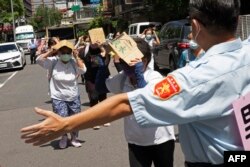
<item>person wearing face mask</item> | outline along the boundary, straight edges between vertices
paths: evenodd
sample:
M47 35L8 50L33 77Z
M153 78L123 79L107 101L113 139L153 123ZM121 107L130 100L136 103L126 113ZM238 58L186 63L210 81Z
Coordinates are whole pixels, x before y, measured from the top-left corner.
M90 41L92 42L85 46L84 50L84 54L82 57L85 63L87 68L87 72L84 74L86 91L88 95L90 106L91 107L106 99L108 90L107 90L105 85L105 81L108 77L110 74L110 70L109 72L108 66L110 59L106 54L106 50L103 44L102 44L98 41L94 42ZM96 130L100 129L100 126L94 126L93 129ZM110 122L103 125L106 126L110 126Z
M27 142L37 145L42 145L66 132L89 128L93 125L115 120L133 114L138 124L144 127L149 127L163 125L179 125L179 140L185 159L185 167L213 167L236 166L234 162L228 162L226 155L230 155L230 151L243 151L244 147L240 135L239 128L244 131L245 127L238 127L235 118L235 114L241 115L241 113L234 113L233 103L240 98L244 99L250 92L250 47L243 44L240 38L235 37L240 10L240 0L190 0L189 5L189 13L194 39L206 53L197 60L184 67L170 73L163 79L150 81L144 88L139 89L126 93L115 95L92 108L73 116L65 118L61 118L52 112L36 108L36 112L41 115L47 117L44 121L21 129L23 139ZM249 103L245 100L241 109L247 116L249 112ZM242 166L249 166L247 163ZM245 153L238 153L242 155Z
M155 55L154 50L155 46L159 45L160 43L160 41L156 33L152 28L148 28L147 30L146 28L140 36L140 38L144 39L148 44L150 46L151 52L151 60L148 65L148 68L150 68L154 70L154 53Z
M63 117L65 117L81 112L81 107L80 96L78 86L78 80L77 82L78 75L85 73L86 69L85 65L82 60L78 57L78 53L70 42L63 40L54 45L51 50L39 56L37 59L38 64L49 71L49 80L50 94L52 101L52 107L54 112ZM81 143L77 139L78 133L79 132L75 131L71 133L71 138L70 142L72 146L76 147L80 147ZM59 142L59 148L66 148L68 143L68 138L67 134L64 134Z
M173 167L173 162L175 142L174 130L173 126L163 126L147 128L143 128L138 125L133 115L124 118L124 129L125 137L127 141L128 145L128 151L130 166L133 167L151 167L152 163L153 163L155 167ZM117 94L118 93L127 92L145 87L148 82L153 80L162 78L161 74L147 67L148 63L149 63L151 58L151 54L150 49L148 45L143 39L138 38L134 40L136 41L138 49L143 53L144 57L136 60L132 63L128 65L124 60L120 59L120 64L123 71L114 76L107 79L106 84L111 93Z
M189 44L189 49L184 50L181 55L180 58L178 65L179 65L179 68L183 67L187 65L192 61L201 57L204 53L203 49L196 43L193 39L192 33L191 32L188 36Z

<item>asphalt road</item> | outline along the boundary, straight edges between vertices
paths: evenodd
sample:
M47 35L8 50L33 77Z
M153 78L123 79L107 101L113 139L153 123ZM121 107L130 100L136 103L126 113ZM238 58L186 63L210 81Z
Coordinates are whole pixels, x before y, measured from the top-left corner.
M46 76L46 71L37 65L30 65L28 55L27 57L27 64L23 70L19 71L6 71L0 73L0 148L0 167L129 167L126 142L123 133L123 121L120 120L112 122L110 127L103 127L99 130L88 129L80 132L80 139L82 143L82 148L76 148L70 147L62 150L58 149L58 140L53 141L40 147L36 147L24 143L20 138L20 129L25 126L41 121L43 118L34 113L33 108L36 106L46 109L51 109L50 99L47 93L48 91L48 82ZM178 142L176 142L175 157L175 167L182 167L184 162L182 153ZM88 99L86 94L84 85L81 84L79 79L79 85L81 92L82 110L86 109L88 106ZM116 74L112 63L111 61L110 69L112 74Z

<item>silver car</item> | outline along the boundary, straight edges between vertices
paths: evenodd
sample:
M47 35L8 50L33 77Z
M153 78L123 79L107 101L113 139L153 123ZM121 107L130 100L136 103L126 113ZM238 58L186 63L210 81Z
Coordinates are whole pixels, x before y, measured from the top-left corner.
M1 43L0 46L0 70L7 69L11 69L15 68L19 69L23 69L23 68L26 63L26 61L23 49L14 42L10 42L6 43Z

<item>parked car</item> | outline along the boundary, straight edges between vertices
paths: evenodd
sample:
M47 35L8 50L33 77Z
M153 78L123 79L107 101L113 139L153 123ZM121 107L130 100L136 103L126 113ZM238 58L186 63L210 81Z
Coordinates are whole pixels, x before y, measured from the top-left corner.
M187 38L188 35L191 31L191 26L188 20L184 18L184 20L171 21L163 25L160 31L159 36L161 44L155 47L155 70L160 71L158 72L167 71L169 72L174 70L177 69L179 60L181 55L181 54L184 50L189 48L189 42Z
M138 23L134 23L129 25L128 30L128 35L134 38L139 37L140 34L143 33L144 30L150 26L153 25L158 29L160 29L161 25L161 23L157 22L140 22Z
M25 55L23 49L18 45L14 42L11 42L7 43L1 43L0 46L0 70L5 69L19 68L22 69L26 63Z

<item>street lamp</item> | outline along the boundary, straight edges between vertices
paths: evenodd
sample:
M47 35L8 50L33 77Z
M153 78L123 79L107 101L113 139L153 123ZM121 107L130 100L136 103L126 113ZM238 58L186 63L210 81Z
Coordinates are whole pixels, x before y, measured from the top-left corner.
M10 0L11 4L11 8L12 16L13 20L12 21L13 35L14 39L13 37L15 43L16 39L15 32L15 22L13 8L13 2L14 1Z

